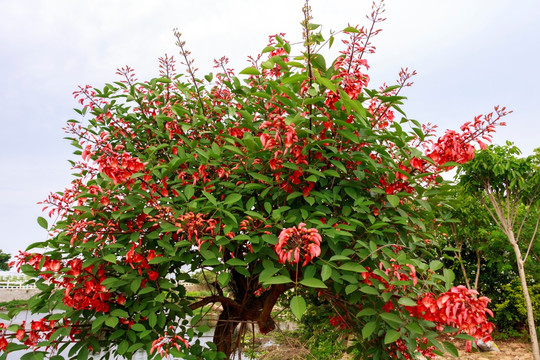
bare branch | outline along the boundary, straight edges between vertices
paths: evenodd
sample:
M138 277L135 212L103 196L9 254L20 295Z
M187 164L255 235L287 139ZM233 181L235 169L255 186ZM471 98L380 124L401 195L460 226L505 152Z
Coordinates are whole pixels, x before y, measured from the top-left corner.
M531 238L527 251L523 260L524 264L530 252L536 236L537 232L539 228L540 220L540 215L539 215L536 222L535 229Z

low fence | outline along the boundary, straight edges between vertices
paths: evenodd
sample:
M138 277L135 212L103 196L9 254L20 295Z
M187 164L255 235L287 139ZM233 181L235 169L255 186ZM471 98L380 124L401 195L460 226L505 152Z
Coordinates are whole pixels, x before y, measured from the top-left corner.
M7 302L15 300L28 300L30 297L39 292L39 291L34 284L25 284L25 281L17 280L2 280L0 283L0 302Z
M37 285L33 284L25 284L25 281L13 281L7 280L9 281L0 281L0 289L35 289Z

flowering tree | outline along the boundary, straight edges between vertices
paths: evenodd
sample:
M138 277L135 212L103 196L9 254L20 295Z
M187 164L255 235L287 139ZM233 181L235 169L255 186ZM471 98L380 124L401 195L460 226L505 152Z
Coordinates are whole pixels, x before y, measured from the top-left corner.
M433 206L444 200L439 172L474 157L473 142L490 133L505 109L464 125L461 132L448 132L435 140L432 129L406 117L400 107L404 98L401 94L413 74L403 69L394 85L369 90L368 62L364 57L375 50L371 43L383 10L381 5L374 5L370 28L348 27L344 30L343 50L333 62L327 63L320 49L333 43L335 34L326 41L311 21L309 5L305 4L303 27L304 47L295 54L283 34L271 36L269 44L237 78L224 57L215 62L218 74L198 78L181 36L175 32L186 74L176 74L173 57L160 58L160 77L139 83L130 67L118 70L123 79L99 90L86 85L76 92L85 121L70 120L66 128L81 160L73 164L77 173L69 189L51 195L44 203L50 214L59 218L50 228L42 217L38 222L49 230L50 240L30 246L44 249L40 253L22 252L16 263L24 273L34 277L41 292L29 302L33 312L47 312L42 321L34 321L29 328L23 324L3 325L0 348L7 353L22 348L33 349L34 355L61 351L75 342L68 355L82 360L95 351L131 357L140 348L152 357L172 355L190 359L231 357L247 324L255 324L263 334L277 327L271 315L275 304L286 292L292 292L290 309L300 319L307 305L298 288L314 292L335 309L342 331L354 332L357 352L377 358L411 358L417 351L431 357L434 351L456 350L450 343L440 344L435 338L439 329L462 334L466 338L479 338L489 334L492 326L486 319L488 300L463 287L452 287L453 273L433 257ZM222 308L212 342L207 349L197 339L206 328L198 325L205 314L203 306L218 302ZM185 286L200 269L211 285L212 295L197 299L188 295Z

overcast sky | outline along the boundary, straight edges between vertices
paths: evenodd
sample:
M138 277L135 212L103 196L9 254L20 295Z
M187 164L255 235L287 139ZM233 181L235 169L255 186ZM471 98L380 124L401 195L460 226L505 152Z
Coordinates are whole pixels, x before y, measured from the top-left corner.
M41 207L36 204L50 192L63 190L70 183L70 169L66 159L71 158L72 149L63 137L62 125L70 118L77 118L72 92L80 85L90 84L98 87L117 80L116 69L128 64L135 69L139 79L145 80L158 75L158 58L164 54L177 55L172 30L175 26L181 31L202 75L212 71L212 60L227 55L238 72L247 66L246 56L258 54L267 43L268 35L283 32L292 43L301 39L300 23L303 0L254 1L250 0L146 1L0 0L0 124L0 250L13 254L33 242L46 240L46 232L35 223ZM371 68L372 88L394 80L402 66L417 70L415 85L404 94L409 99L403 108L410 118L439 125L440 129L455 128L479 114L490 112L494 105L503 105L515 112L506 119L508 126L498 130L495 142L513 141L526 155L539 146L540 112L537 87L540 83L540 1L465 0L387 0L383 31L374 41L378 52L368 58ZM323 33L344 28L349 24L368 24L365 16L370 10L371 0L312 0L314 23L323 24Z

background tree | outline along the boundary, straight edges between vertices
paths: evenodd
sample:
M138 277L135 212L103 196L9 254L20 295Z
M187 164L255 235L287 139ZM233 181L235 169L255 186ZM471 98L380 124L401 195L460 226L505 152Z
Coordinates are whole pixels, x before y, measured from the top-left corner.
M504 146L491 147L478 153L474 160L463 166L460 182L470 193L474 195L489 213L494 221L507 238L514 252L528 315L528 322L533 348L534 359L540 359L533 309L528 289L525 265L534 248L540 222L540 214L538 206L540 195L539 153L526 157L519 157L520 150L511 144ZM532 233L523 234L527 224L533 228Z
M12 255L4 253L0 250L0 270L3 271L8 271L10 268L8 264L9 261Z
M439 217L446 220L438 231L448 235L438 238L446 250L443 254L445 266L454 270L457 283L464 283L491 299L491 307L494 313L493 321L499 338L508 337L528 336L528 325L527 314L520 283L515 256L512 247L507 238L492 219L487 210L472 196L466 193L462 186L458 184L454 191L456 198L450 202L448 208L439 208L442 212ZM532 260L524 264L528 279L529 291L532 297L537 296L538 286L532 287L540 277L538 269L538 261L535 257L534 247L531 251ZM534 230L534 223L524 225L523 234L525 238L530 238ZM535 316L535 323L538 324L538 307L540 303L532 299ZM524 212L522 207L518 212L518 221L523 218Z
M242 333L253 325L265 334L276 327L271 313L277 301L289 292L291 312L300 319L306 310L306 298L299 289L322 298L344 322L343 330L355 333L353 347L362 357L387 358L409 358L418 352L432 357L434 351L456 351L452 344L437 342L437 329L458 332L470 340L488 335L493 327L486 319L488 299L464 287L452 287L453 274L436 259L430 225L435 218L431 209L446 197L439 174L447 162L464 163L474 156L474 142L483 135L488 137L505 109L465 124L461 132L449 131L437 139L430 129L403 115L401 91L409 85L412 73L402 69L396 84L370 90L366 56L375 50L371 43L381 19L382 5L374 5L369 27L346 27L341 54L328 65L320 49L333 43L335 33L326 41L311 20L309 4L304 5L303 47L295 52L282 35L271 36L269 45L237 77L223 58L215 62L218 73L199 78L179 33L175 33L186 75L176 75L174 59L167 57L160 59L160 77L139 83L130 67L118 70L123 79L98 90L86 85L76 93L85 121L69 120L67 130L81 160L73 164L77 174L68 190L53 194L44 202L50 213L61 218L51 228L42 217L39 221L51 234L50 240L30 246L44 249L39 253L21 252L17 261L22 271L33 277L41 292L29 302L32 312L49 312L29 329L15 325L1 331L0 348L10 352L22 347L34 350L32 356L45 356L42 347L61 351L74 342L69 355L84 359L90 351L131 357L140 348L152 357L169 354L190 359L230 358L239 345ZM220 303L222 308L210 348L202 347L198 338L208 328L200 325L205 304ZM211 294L202 298L188 297L182 281L192 282L194 271L201 271L211 285Z
M477 201L469 195L463 193L463 189L458 186L454 189L455 197L451 202L451 211L445 215L450 217L449 221L445 224L448 229L446 235L449 245L456 249L455 258L448 260L456 262L458 271L456 275L464 281L467 287L478 290L479 286L480 275L487 258L484 253L490 249L490 244L493 237L493 230L499 229L492 225L490 215L482 208L477 206Z

